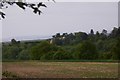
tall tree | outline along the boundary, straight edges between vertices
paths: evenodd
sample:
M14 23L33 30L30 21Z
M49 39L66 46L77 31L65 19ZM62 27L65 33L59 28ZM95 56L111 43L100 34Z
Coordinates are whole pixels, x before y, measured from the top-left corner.
M16 44L18 42L14 39L12 39L11 42L12 44Z
M88 36L89 40L94 41L95 40L94 37L94 31L95 30L91 29L89 34L89 38Z
M91 29L90 34L93 35L94 35L94 33L93 29Z
M103 35L107 35L107 30L103 29L102 32Z
M114 27L109 36L112 38L114 38L118 35L117 34L118 29L115 27Z

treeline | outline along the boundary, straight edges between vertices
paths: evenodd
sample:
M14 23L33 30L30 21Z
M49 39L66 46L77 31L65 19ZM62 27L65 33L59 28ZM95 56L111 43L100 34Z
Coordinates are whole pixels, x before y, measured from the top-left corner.
M2 56L3 60L118 60L120 55L120 27L116 28L115 26L112 31L109 33L107 33L107 30L103 29L103 30L100 34L97 30L96 34L92 28L90 31L90 33L80 32L73 33L67 34L69 33L63 33L61 36L60 32L53 36L53 38L45 40L37 41L26 41L28 42L17 41L14 39L12 39L10 43L3 43L2 50Z

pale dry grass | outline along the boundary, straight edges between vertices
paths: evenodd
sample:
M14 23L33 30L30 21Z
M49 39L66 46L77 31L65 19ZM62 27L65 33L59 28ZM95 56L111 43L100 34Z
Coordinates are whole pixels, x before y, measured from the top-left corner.
M108 63L102 62L104 63L98 62L41 62L35 61L37 62L30 61L32 62L3 62L3 71L6 71L11 72L19 76L19 77L38 78L117 78L118 76L118 63Z

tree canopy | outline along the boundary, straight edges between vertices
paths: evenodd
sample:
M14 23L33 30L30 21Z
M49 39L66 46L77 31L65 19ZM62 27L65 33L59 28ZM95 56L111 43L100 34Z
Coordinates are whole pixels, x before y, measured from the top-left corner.
M46 40L41 40L35 41L37 40L29 41L18 41L14 39L11 40L11 42L4 42L2 48L3 53L2 56L3 60L12 60L10 59L19 60L117 60L119 59L120 49L120 27L116 28L112 28L114 29L109 33L106 32L108 31L103 29L103 33L102 31L101 33L97 31L95 35L95 32L94 35L91 35L91 33L80 32L70 33L62 33L64 34L57 33L52 37L54 38L44 39ZM95 30L91 31L94 32L94 31ZM106 34L103 34L104 33Z

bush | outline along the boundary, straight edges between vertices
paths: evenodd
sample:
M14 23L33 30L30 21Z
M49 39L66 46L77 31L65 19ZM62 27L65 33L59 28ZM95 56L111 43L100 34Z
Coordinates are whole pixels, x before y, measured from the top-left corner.
M104 53L104 52L100 53L99 52L99 56L98 59L103 60L107 60L112 58L112 54L108 52Z
M4 50L2 57L3 55L3 59L13 59L11 60L15 59L18 59L18 55L20 52L21 51L19 47L17 46L9 46L6 50L5 52Z
M59 48L58 51L55 52L53 56L53 59L56 60L66 60L71 59L71 54L70 54L65 50L61 48Z
M21 60L29 60L30 58L30 52L28 50L24 50L20 52L18 56L18 59Z
M39 45L32 47L31 51L31 55L32 59L37 60L39 60L45 58L45 54L47 56L49 54L55 51L57 51L58 47L47 42L48 41L44 41L39 44ZM41 59L41 57L42 57L42 58Z
M113 46L113 50L111 51L112 55L112 59L117 60L119 60L120 58L120 38L118 38L115 45Z
M78 45L76 50L76 54L79 58L80 59L93 60L98 58L98 55L95 44L89 41L86 41Z
M53 58L54 52L50 52L42 56L41 57L40 59L43 60L53 60Z

